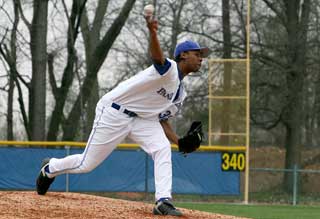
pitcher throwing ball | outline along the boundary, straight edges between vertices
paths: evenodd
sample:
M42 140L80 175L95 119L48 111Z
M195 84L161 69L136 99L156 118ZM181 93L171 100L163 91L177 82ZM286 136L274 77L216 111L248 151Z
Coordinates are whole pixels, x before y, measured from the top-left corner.
M182 82L183 78L192 72L198 71L204 58L208 52L208 48L201 47L194 41L185 41L177 45L174 54L175 61L164 57L157 35L158 25L157 21L150 16L145 16L147 25L150 35L150 54L153 61L152 65L119 85L100 99L96 107L96 114L92 130L85 149L82 154L71 155L61 159L55 158L48 158L43 160L40 172L36 182L37 191L39 195L45 195L56 176L67 173L85 173L91 171L107 158L116 147L127 137L139 144L143 150L151 156L154 162L155 194L156 203L153 210L155 215L172 215L179 216L183 214L171 202L172 178L171 147L170 141L178 146L181 153L191 153L199 147L202 140L201 122L194 122L184 137L179 138L173 130L168 120L178 112L186 95Z

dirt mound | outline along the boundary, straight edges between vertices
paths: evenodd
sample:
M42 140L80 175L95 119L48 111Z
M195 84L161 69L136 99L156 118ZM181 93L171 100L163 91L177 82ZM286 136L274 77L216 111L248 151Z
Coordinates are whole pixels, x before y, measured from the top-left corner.
M131 219L155 218L193 218L210 219L240 219L240 217L230 216L185 209L181 209L184 215L181 217L165 216L155 216L151 213L153 205L145 203L139 202L121 200L102 197L75 193L64 193L50 192L43 196L36 195L36 192L4 191L0 192L0 218L4 218L8 219L13 218L21 218L25 219L30 218L108 218L112 219L121 218Z

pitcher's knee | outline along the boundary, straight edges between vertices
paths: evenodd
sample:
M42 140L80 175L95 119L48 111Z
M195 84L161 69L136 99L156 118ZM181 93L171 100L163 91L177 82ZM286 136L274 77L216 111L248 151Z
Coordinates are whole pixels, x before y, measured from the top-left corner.
M157 156L160 157L164 158L171 159L171 149L170 145L162 148L158 151L157 152Z
M95 163L91 162L83 162L79 167L79 172L82 173L86 173L90 172L96 168L97 166Z
M98 164L96 160L94 159L89 159L82 154L81 155L79 158L77 167L74 172L81 173L86 173L90 172L98 166Z
M170 145L167 147L163 147L152 154L152 157L155 162L160 164L161 163L171 163L171 149Z

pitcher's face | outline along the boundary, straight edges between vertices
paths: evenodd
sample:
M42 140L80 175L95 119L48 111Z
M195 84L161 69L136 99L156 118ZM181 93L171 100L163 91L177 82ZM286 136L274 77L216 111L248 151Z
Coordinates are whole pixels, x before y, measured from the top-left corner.
M183 53L182 56L183 60L188 68L190 72L197 72L200 68L203 60L201 52L197 50L193 50L195 51L188 51Z

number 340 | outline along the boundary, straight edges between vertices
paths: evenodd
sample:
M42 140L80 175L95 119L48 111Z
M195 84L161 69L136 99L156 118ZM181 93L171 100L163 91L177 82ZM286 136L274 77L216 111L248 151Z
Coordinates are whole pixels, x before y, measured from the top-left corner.
M245 154L243 153L230 153L224 152L226 153L222 153L222 160L221 167L223 171L244 171L245 167Z

